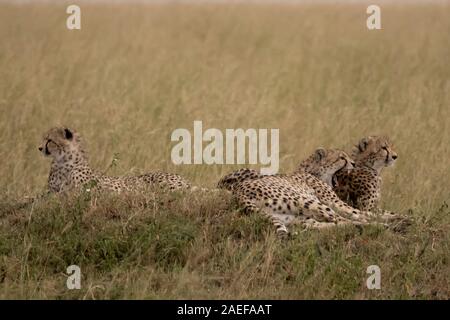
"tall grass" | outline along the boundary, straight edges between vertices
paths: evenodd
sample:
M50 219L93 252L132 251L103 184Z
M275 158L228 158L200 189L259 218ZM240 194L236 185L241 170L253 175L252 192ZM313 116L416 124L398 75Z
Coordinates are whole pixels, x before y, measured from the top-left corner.
M1 196L0 219L0 296L35 298L251 298L449 298L449 200L450 118L449 5L382 6L382 31L367 31L365 5L312 6L278 5L82 5L82 31L67 31L64 5L0 5L0 188ZM303 232L286 243L277 242L268 224L258 217L243 217L219 195L160 195L162 199L175 197L163 205L150 196L56 198L38 203L31 208L16 209L15 202L44 190L50 164L36 150L43 132L58 123L74 127L85 137L93 168L106 169L115 153L120 159L112 174L127 174L159 169L180 173L199 185L211 188L223 174L237 166L172 165L170 134L175 128L192 128L194 120L201 120L207 128L280 128L280 171L289 171L318 146L348 148L365 134L387 134L394 140L399 157L395 167L385 170L382 207L414 216L417 221L404 235L374 228L362 230L351 228L326 232ZM82 290L76 292L65 289L65 269L69 263L81 263L84 277ZM376 292L365 289L365 268L374 263L382 268L382 290Z

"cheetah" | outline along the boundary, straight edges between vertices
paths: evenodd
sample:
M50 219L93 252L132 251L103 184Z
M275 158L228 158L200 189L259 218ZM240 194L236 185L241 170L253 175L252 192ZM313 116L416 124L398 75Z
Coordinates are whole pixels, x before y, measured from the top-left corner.
M55 127L47 131L44 136L42 144L37 148L47 157L52 157L51 167L48 179L48 188L50 193L59 193L69 191L92 182L96 188L118 192L131 191L150 185L159 187L170 190L178 190L190 188L190 184L180 176L175 174L160 172L153 172L137 176L117 177L106 176L100 173L94 171L90 168L87 155L83 146L83 142L79 133L66 127Z
M353 169L353 162L345 152L338 150L319 148L311 156L302 163L302 168L293 174L261 175L256 170L248 169L241 169L224 176L218 183L218 188L231 191L238 202L243 208L245 213L259 212L266 216L275 225L277 234L282 238L289 234L286 225L292 223L299 223L308 228L320 228L333 226L337 224L367 224L372 214L352 208L338 198L329 185L325 181L330 181L336 172L349 170ZM310 173L320 174L321 179ZM339 211L339 215L333 210Z
M369 136L361 139L354 149L352 156L355 162L355 166L354 170L337 172L334 179L333 189L342 200L351 206L361 210L369 211L376 210L380 199L381 191L381 175L382 169L393 165L398 157L389 138L385 136ZM395 215L389 211L381 210L383 215Z

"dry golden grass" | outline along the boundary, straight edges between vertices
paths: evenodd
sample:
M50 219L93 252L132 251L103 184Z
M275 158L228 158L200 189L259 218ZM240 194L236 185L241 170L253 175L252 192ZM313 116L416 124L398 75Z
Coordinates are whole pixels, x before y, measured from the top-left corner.
M0 189L2 201L1 224L0 297L132 298L159 297L241 298L256 297L283 298L372 298L446 298L450 297L448 239L450 221L448 212L450 171L450 42L450 11L448 6L382 6L382 31L367 31L365 5L315 6L268 5L222 5L82 6L82 31L68 31L65 26L65 7L58 5L35 5L19 6L0 4L0 159ZM372 229L360 235L354 230L302 236L287 245L276 242L267 225L256 217L242 217L214 208L215 198L179 200L172 221L160 213L173 213L168 208L157 212L156 226L184 226L183 212L193 219L175 262L168 271L147 253L123 253L126 263L114 259L108 267L99 266L101 256L85 258L91 286L75 293L64 290L64 266L77 256L66 252L58 237L64 226L49 239L46 233L26 226L29 209L16 210L11 203L25 195L35 195L45 188L49 164L37 151L42 133L58 123L75 127L85 138L93 167L105 169L115 153L119 153L119 165L112 170L115 175L159 169L180 173L199 185L211 188L221 176L237 166L174 166L170 160L170 133L177 128L192 128L194 120L201 120L206 128L280 128L280 171L289 171L318 146L349 148L361 137L370 134L387 134L394 140L399 157L396 166L384 172L383 207L416 216L421 222L405 236ZM374 293L363 288L366 264L378 263L379 257L385 280L382 292ZM71 202L39 204L42 226L52 225L55 211L70 220ZM46 248L46 240L59 244L53 253L62 260L54 263L28 255L30 248ZM84 243L104 243L92 232L70 234L72 240L82 247ZM124 227L113 222L105 234L120 246L121 242L113 237ZM118 203L127 214L140 209L150 224L148 209ZM85 215L94 209L82 206L92 200L82 199L78 214ZM128 251L138 252L131 235ZM111 218L105 216L93 226L99 227ZM169 266L173 261L163 255L162 261ZM184 201L193 201L192 208L184 208ZM212 225L218 215L219 233ZM195 216L204 209L207 219ZM104 211L114 213L114 207L106 206ZM89 223L80 227L91 231ZM23 261L27 256L35 265ZM224 237L211 239L216 233Z

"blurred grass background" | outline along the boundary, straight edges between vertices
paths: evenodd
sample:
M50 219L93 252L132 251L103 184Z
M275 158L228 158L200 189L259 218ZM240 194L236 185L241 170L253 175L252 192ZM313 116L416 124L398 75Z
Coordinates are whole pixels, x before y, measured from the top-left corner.
M119 165L111 172L118 175L161 169L182 174L198 185L212 187L224 173L233 170L237 166L197 165L174 166L170 159L170 135L175 128L188 128L192 133L194 120L203 120L203 128L280 128L280 172L287 172L319 146L349 149L362 137L371 134L387 134L394 140L399 157L395 167L385 170L382 207L404 213L410 209L425 217L437 213L449 199L450 119L450 11L448 5L382 5L382 31L369 31L366 27L366 3L347 5L252 5L248 4L222 5L82 5L82 30L67 31L65 5L22 5L0 4L0 159L0 191L3 198L12 199L39 193L45 188L50 163L36 150L42 135L50 126L65 124L78 130L84 136L93 168L105 169L115 153L119 153ZM448 231L448 220L440 220L441 227ZM448 254L443 265L448 271ZM356 297L351 291L343 297ZM393 239L383 239L387 246Z

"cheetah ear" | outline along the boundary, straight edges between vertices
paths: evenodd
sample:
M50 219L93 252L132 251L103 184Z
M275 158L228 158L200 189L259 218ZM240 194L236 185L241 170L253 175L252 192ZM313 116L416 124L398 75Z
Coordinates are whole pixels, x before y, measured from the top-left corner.
M73 138L73 134L71 130L67 128L65 128L64 131L64 135L67 140L72 140Z
M318 161L323 160L321 159L325 158L326 154L326 150L323 148L318 148L315 152L315 159Z
M370 140L371 139L367 137L362 139L361 139L357 147L360 152L364 152L366 150Z

